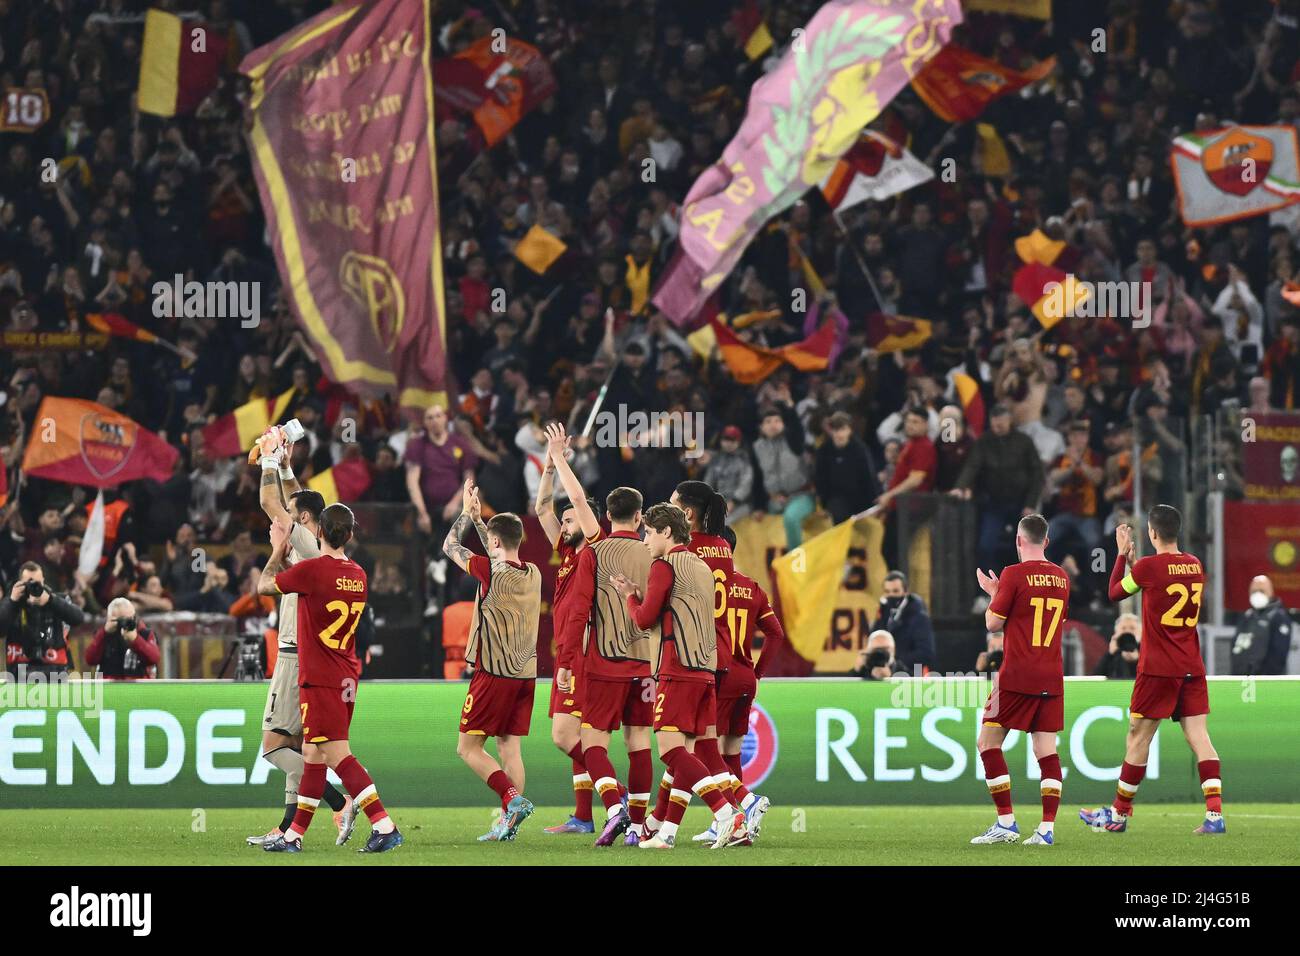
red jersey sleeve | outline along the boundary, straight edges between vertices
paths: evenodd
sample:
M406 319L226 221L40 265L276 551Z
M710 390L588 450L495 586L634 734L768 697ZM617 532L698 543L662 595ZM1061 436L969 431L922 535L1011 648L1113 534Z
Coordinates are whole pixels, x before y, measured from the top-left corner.
M1005 619L1010 615L1018 587L1019 581L1019 575L1010 568L1005 568L1000 577L997 589L990 603L988 610L998 617Z
M482 555L472 554L469 560L467 569L469 573L484 585L486 586L490 583L491 573L491 564L490 559Z
M300 562L274 575L274 582L278 590L283 594L295 593L300 594L309 593L314 577L314 559Z
M758 680L763 678L780 645L787 640L781 622L771 607L766 593L758 589L759 601L756 627L764 636L762 652L755 666L755 675Z
M556 630L557 638L557 666L572 670L574 661L582 652L582 638L589 618L595 591L595 565L594 552L587 547L579 555L577 564L572 573L572 583L563 603L561 617Z
M672 567L666 560L656 559L652 564L648 577L646 593L643 600L638 600L634 593L628 596L627 601L633 620L641 630L649 630L658 622L671 592L674 577Z

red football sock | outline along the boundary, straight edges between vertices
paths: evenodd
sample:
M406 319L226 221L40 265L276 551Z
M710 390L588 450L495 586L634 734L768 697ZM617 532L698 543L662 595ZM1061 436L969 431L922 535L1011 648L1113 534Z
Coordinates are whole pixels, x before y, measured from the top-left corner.
M1218 758L1200 761L1197 765L1206 806L1207 812L1222 813L1222 791L1220 762Z
M589 747L584 749L584 761L593 780L593 784L607 811L612 811L621 805L619 786L613 766L608 757L607 749L603 747Z
M722 757L733 778L732 789L737 801L742 803L750 796L750 792L743 784L743 773L742 758L740 754L728 754Z
M728 800L721 790L712 780L711 775L701 761L682 746L669 752L665 757L671 764L673 776L673 790L677 792L694 792L704 800L715 814L728 805Z
M1133 800L1140 784L1146 773L1146 765L1134 765L1125 761L1122 765L1117 786L1117 794L1113 806L1114 810L1119 814L1125 816L1131 815Z
M1052 754L1038 759L1041 777L1040 786L1040 792L1043 810L1042 822L1054 822L1061 800L1062 783L1061 778L1062 772L1059 754Z
M587 771L582 755L582 748L580 743L575 745L569 752L572 763L575 804L574 817L581 821L592 821L593 783Z
M1009 770L1002 749L992 748L981 752L980 756L983 764L987 786L995 804L999 816L1013 815Z
M666 821L669 810L673 778L670 766L663 775L659 784L654 810L651 815L660 824ZM667 764L665 757L660 758Z
M637 826L645 821L650 789L653 783L653 765L651 751L647 749L629 752L629 777L628 781L629 801L629 811L632 823Z
M354 755L350 755L335 768L339 777L350 794L356 806L364 811L373 825L388 817L386 811L378 796L373 780Z
M326 782L326 765L322 763L305 763L302 777L299 785L298 800L294 818L287 835L292 835L296 838L302 838L309 826L324 790Z
M505 772L500 769L491 774L487 781L487 785L497 793L503 810L507 808L508 803L514 798L520 795Z
M701 763L717 788L728 803L738 808L739 804L733 793L730 781L730 771L722 758L716 738L700 739L695 740L694 755Z

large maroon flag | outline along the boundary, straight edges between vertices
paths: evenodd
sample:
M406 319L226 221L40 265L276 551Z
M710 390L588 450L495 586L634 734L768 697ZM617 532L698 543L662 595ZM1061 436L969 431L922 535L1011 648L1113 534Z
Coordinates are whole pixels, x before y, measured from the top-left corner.
M239 69L252 80L249 136L257 179L279 269L294 312L331 378L366 395L395 394L403 408L414 411L445 398L445 333L429 27L429 0L353 0L332 7L246 57Z

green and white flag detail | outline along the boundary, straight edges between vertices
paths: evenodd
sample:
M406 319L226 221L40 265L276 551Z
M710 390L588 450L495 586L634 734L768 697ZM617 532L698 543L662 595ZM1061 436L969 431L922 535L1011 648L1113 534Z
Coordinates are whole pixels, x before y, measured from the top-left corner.
M1263 214L1300 202L1300 163L1296 129L1291 126L1236 126L1212 131L1185 135L1175 139L1171 149L1170 160L1177 186L1181 216L1187 226L1204 226Z

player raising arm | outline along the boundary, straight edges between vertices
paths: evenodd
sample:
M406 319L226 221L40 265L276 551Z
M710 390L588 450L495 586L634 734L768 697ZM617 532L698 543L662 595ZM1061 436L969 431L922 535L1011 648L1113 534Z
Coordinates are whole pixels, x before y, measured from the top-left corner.
M582 710L578 690L582 648L564 640L559 626L563 605L572 591L573 575L582 551L605 536L599 524L593 500L586 498L580 482L565 458L570 441L560 423L550 423L545 429L548 440L547 460L539 482L535 512L552 546L561 560L557 570L552 605L553 629L556 647L556 671L552 686L548 712L552 719L552 741L571 759L575 809L569 821L543 829L547 834L594 833L592 817L592 780L584 762L580 737ZM567 499L561 510L553 506L553 485L558 470Z
M1012 805L1010 777L1002 746L1010 728L1031 734L1033 750L1039 764L1042 822L1025 845L1051 846L1054 841L1054 821L1060 803L1062 771L1055 738L1063 726L1063 658L1058 638L1068 617L1070 589L1067 573L1043 556L1047 545L1047 521L1039 514L1024 516L1017 525L1015 543L1020 562L1004 569L1000 576L977 569L978 583L991 599L984 618L988 632L1004 633L1004 659L985 708L977 744L985 773L986 784L997 809L997 823L969 842L973 844L1017 843L1019 836Z
M717 660L717 641L712 622L714 577L706 563L687 548L691 530L684 511L674 505L660 503L645 512L646 535L644 543L653 559L644 593L625 576L616 576L610 581L624 599L637 627L650 631L650 656L657 682L653 724L661 758L666 765L673 781L667 815L657 831L638 842L641 849L673 849L677 831L693 792L706 801L714 815L715 849L747 842L744 813L726 799L719 784L691 751L697 738L716 722L715 671Z
M499 797L502 815L489 832L479 837L480 842L512 841L524 820L533 813L534 805L523 796L524 767L520 750L521 740L529 731L535 686L537 634L541 600L541 574L535 565L520 561L518 551L523 539L523 522L511 512L494 515L486 524L482 523L477 489L471 477L464 483L463 508L443 543L443 552L480 582L464 659L474 669L461 715L457 754ZM475 555L459 542L473 526L489 556ZM501 765L484 749L488 736L496 738Z
M1110 832L1123 832L1132 814L1132 804L1145 773L1151 743L1163 718L1177 719L1196 760L1206 807L1205 821L1193 833L1207 835L1226 833L1223 816L1220 762L1207 731L1208 691L1197 626L1204 584L1204 570L1198 558L1179 549L1181 515L1175 508L1159 503L1148 514L1148 536L1156 553L1134 561L1135 545L1129 525L1116 527L1117 560L1111 575L1109 597L1116 602L1142 590L1142 642L1130 706L1130 725L1114 803L1109 807L1080 811L1080 818L1090 826Z
M296 815L299 789L304 770L302 751L302 723L298 692L299 670L297 641L298 595L290 593L281 596L276 621L278 652L268 691L263 723L263 758L286 774L284 819L268 834L247 837L248 845L262 845L285 833ZM263 513L273 522L290 529L284 562L286 566L320 556L319 520L326 503L318 492L301 488L290 466L293 444L283 441L283 429L273 425L256 442L262 474L258 496ZM327 781L322 798L334 812L338 833L336 841L340 846L350 838L357 816L354 805Z
M403 839L379 799L373 780L349 749L349 730L355 703L360 666L352 639L365 607L369 589L365 572L342 552L355 530L355 517L347 506L335 503L321 513L322 555L276 573L288 549L289 529L278 521L272 528L273 552L259 579L258 593L274 596L293 593L298 595L299 651L299 704L302 722L304 770L294 819L287 832L262 846L269 852L300 852L304 836L326 785L326 767L336 771L358 808L365 811L372 824L372 835L361 852L386 852L402 844Z

